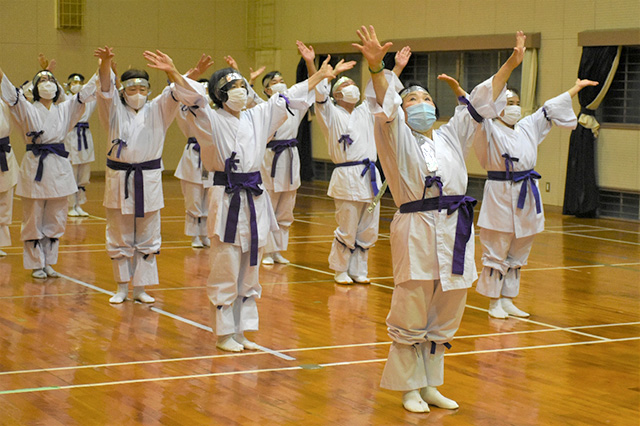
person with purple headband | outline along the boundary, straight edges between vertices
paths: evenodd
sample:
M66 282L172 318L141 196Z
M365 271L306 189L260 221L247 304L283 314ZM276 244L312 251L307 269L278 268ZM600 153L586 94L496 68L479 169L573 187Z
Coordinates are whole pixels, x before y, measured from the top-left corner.
M9 137L11 128L10 124L11 118L9 107L5 102L0 101L0 247L6 247L11 246L11 238L9 229L12 219L13 198L14 190L18 180L18 166L13 149L11 146ZM4 251L0 250L0 258L7 255Z
M86 194L86 186L90 183L91 164L95 159L94 146L92 134L88 122L94 111L96 106L96 102L90 102L86 107L85 112L79 122L75 126L67 135L64 142L72 165L77 186L77 192L69 196L69 207L68 216L73 217L86 217L90 215L82 209L81 205L86 203L87 199ZM85 79L82 74L72 73L68 78L67 88L71 97L80 91L84 84Z
M505 84L512 71L521 63L524 52L524 36L518 32L514 52L496 75L475 87L465 105L457 107L452 119L434 131L432 127L437 115L437 108L427 88L416 82L404 87L393 73L385 71L382 60L392 43L381 45L372 26L362 28L356 32L363 44L354 44L367 60L372 79L366 90L366 96L375 119L375 139L381 163L398 210L391 225L390 240L393 266L394 286L390 310L386 320L392 343L382 377L381 387L403 392L402 402L405 409L412 412L429 412L429 404L448 409L457 409L458 404L440 393L437 388L444 382L444 349L449 346L461 322L468 289L477 277L474 259L473 211L475 200L465 195L468 179L464 160L471 144L471 137L484 118L496 117L506 104Z
M207 288L212 314L213 330L217 338L217 347L223 350L237 352L247 349L260 349L258 345L245 338L244 331L257 331L259 322L256 300L262 294L259 279L259 259L269 231L277 226L269 197L263 191L260 171L268 141L285 121L290 108L308 108L308 94L324 77L332 77L333 68L325 61L321 69L307 80L293 86L283 93L246 110L247 99L255 99L255 93L240 73L231 67L218 70L210 77L208 90L211 98L218 109L214 110L207 103L201 85L187 78L190 90L178 85L177 98L191 109L192 114L187 115L193 133L200 144L202 161L207 170L214 172L214 185L211 191L209 234L211 241L211 272L208 279Z
M106 46L96 50L94 55L100 59L99 77L101 89L98 93L98 112L101 121L108 131L108 136L111 143L107 148L107 165L105 179L104 205L106 209L106 248L112 262L117 291L108 301L113 304L123 303L127 298L129 281L133 287L133 300L145 303L152 303L156 300L145 291L146 286L159 284L156 256L160 253L161 244L161 226L160 209L164 207L162 184L162 154L167 130L177 114L180 105L174 94L174 85L166 86L161 94L149 102L150 87L148 74L145 70L129 69L121 75L122 92L116 90L116 76L112 69L113 50ZM208 68L210 58L203 55L195 70L199 74ZM154 54L146 51L143 56L154 64ZM174 74L167 72L171 80Z
M490 299L489 314L492 318L505 319L509 316L527 318L530 314L514 306L513 299L519 294L520 282L520 270L527 262L535 235L544 230L544 214L537 181L541 176L534 170L537 160L537 148L555 124L560 127L574 129L578 123L570 100L584 87L599 84L589 80L577 80L576 84L566 92L549 100L533 114L521 119L520 98L516 89L507 89L507 105L497 118L485 121L481 131L477 132L474 141L474 149L481 165L489 174L485 184L482 203L477 225L481 228L482 260L483 268L475 290Z
M338 225L334 232L334 238L329 256L329 267L335 271L334 281L339 284L368 284L368 258L369 250L376 242L378 237L380 206L379 202L371 212L368 208L382 185L380 175L375 165L377 155L373 132L374 119L366 102L356 105L360 100L360 91L352 79L344 76L338 79L331 90L328 81L323 81L316 89L315 113L321 129L325 137L331 159L336 166L332 174L327 194L334 199L336 211L335 216ZM411 50L407 47L397 53L394 74L399 75L408 62ZM298 41L298 48L309 69L313 69L315 54L313 49ZM330 99L330 93L335 101Z

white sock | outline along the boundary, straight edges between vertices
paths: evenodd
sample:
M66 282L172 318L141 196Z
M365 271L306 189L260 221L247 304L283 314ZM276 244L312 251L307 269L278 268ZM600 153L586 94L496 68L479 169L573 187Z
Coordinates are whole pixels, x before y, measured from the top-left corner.
M232 352L240 352L244 349L243 345L235 341L232 334L228 334L230 335L218 336L216 347L222 350Z
M403 407L408 411L416 413L426 413L430 411L428 404L423 400L418 390L414 390L403 393Z
M206 236L201 236L200 239L202 243L205 247L210 247L211 243L210 244L210 239Z
M234 340L240 344L246 349L251 350L256 350L260 349L258 345L255 343L249 340L245 337L243 333L236 333L234 337Z
M514 305L512 298L502 297L500 300L502 309L509 315L521 318L526 318L530 316L530 314L526 312L521 310Z
M34 278L40 279L44 279L47 278L47 274L45 273L43 269L34 269L32 272L31 276Z
M128 292L128 283L119 283L118 285L118 289L115 295L110 298L109 302L113 304L118 304L122 303L126 300Z
M269 254L265 254L262 260L262 264L267 265L272 265L274 264L274 260L270 252Z
M280 252L274 252L273 254L272 252L272 257L276 263L283 264L289 264L290 262L290 261L282 256Z
M365 275L361 275L359 276L351 276L351 277L355 283L362 284L368 284L370 283L370 279Z
M490 301L489 311L488 312L491 317L499 319L504 319L508 318L508 314L503 309L500 302L500 299L496 299L492 298Z
M201 238L197 236L193 236L195 237L192 237L192 241L191 246L194 248L203 248L203 245L200 239Z
M145 303L153 303L156 301L155 300L152 296L148 295L145 291L144 286L134 286L133 291L133 299L140 302Z
M346 271L344 272L336 272L335 275L334 279L336 283L343 284L352 284L353 280L349 276Z
M43 270L46 274L49 277L56 278L60 277L60 274L53 269L50 265L46 265Z
M420 394L425 402L432 405L442 408L447 409L456 409L460 406L456 402L450 399L445 397L438 391L436 387L428 386L420 390Z

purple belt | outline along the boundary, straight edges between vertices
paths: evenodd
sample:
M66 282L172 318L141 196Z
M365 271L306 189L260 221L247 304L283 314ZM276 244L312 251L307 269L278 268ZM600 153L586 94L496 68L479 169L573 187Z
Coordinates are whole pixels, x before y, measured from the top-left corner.
M423 211L427 211L447 209L447 214L450 215L458 209L458 216L453 253L452 266L452 273L458 275L463 275L466 245L471 237L474 213L474 207L477 202L474 198L461 195L446 195L444 196L436 197L409 202L400 206L400 213L411 213Z
M0 139L0 169L3 173L8 171L7 155L11 150L10 140L9 136Z
M235 159L236 152L232 152L231 157L225 161L225 172L215 171L213 185L224 186L226 194L232 194L228 211L224 239L224 243L234 243L237 227L241 201L240 191L245 191L249 205L250 215L251 244L250 253L250 266L256 266L258 263L258 240L257 217L253 197L261 195L263 191L259 186L262 182L260 171L245 173L236 173L232 171L238 168L236 164L239 160Z
M294 138L295 139L279 140L272 140L267 144L267 148L271 149L274 153L271 168L271 172L270 176L274 179L276 172L276 168L277 162L280 156L285 150L289 149L291 162L290 173L290 183L293 184L293 151L288 148L292 148L298 145L298 141Z
M70 155L65 149L64 143L40 144L31 143L26 145L26 150L33 152L34 156L39 157L39 161L37 170L35 178L35 181L41 182L42 178L44 165L44 159L50 154L55 154L65 158L66 158ZM36 136L34 139L38 138Z
M335 164L335 167L346 167L351 166L364 165L364 168L361 174L362 178L368 171L370 174L370 180L372 189L374 196L377 196L379 191L377 184L376 171L375 162L371 161L368 157L363 160L355 161L340 163Z
M161 158L140 163L127 163L115 161L107 158L107 167L113 170L126 171L125 178L125 199L129 198L128 180L131 173L134 173L134 189L135 217L144 217L144 189L143 170L153 170L160 169L162 166Z
M202 167L201 166L201 149L199 144L196 138L194 137L189 137L187 141L187 146L192 145L192 149L198 153L198 157L199 159L198 164L198 168Z
M527 192L528 183L531 187L531 190L534 196L537 214L542 213L540 194L534 179L540 179L542 176L532 169L531 170L512 172L513 173L497 171L488 171L488 180L504 181L523 182L520 190L517 207L523 210Z
M81 151L84 144L84 149L88 149L88 144L86 135L86 131L89 127L89 122L78 122L75 126L77 135L78 151Z

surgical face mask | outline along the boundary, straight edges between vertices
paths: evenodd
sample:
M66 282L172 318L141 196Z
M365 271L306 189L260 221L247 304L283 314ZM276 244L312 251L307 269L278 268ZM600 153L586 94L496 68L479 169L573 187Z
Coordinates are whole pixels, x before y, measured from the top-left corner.
M285 83L277 83L269 87L271 88L272 94L280 93L284 93L287 89L287 87Z
M515 125L521 117L521 107L517 105L510 105L505 107L504 112L504 116L500 117L502 121L511 126Z
M353 104L357 103L360 99L360 92L357 86L353 85L349 85L341 89L340 91L343 95L343 96L342 100L348 103Z
M69 89L72 94L76 94L77 93L81 90L82 86L81 84L74 84L69 87Z
M129 95L125 92L124 96L126 103L132 108L137 111L138 110L143 107L146 102L147 98L147 95L142 95L144 94L138 93L133 95Z
M55 83L48 81L47 82L39 83L38 86L38 93L41 98L49 100L53 99L56 95L57 87Z
M228 100L224 103L232 110L238 112L242 110L246 106L247 98L247 92L245 88L233 88L227 92Z
M436 110L434 106L430 104L422 102L406 108L407 116L407 123L411 129L420 133L428 131L432 126L436 120Z

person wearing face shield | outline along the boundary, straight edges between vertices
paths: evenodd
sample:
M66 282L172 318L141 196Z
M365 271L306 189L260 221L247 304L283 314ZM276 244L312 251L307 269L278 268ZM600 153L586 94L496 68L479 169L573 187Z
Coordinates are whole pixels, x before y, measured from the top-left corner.
M107 252L111 258L117 291L108 301L114 304L123 303L127 298L129 281L133 287L133 300L145 303L152 303L156 300L145 291L146 286L159 284L157 259L161 246L161 226L160 209L164 207L162 184L162 154L167 130L177 114L180 105L176 98L174 85L166 86L161 94L149 102L150 87L148 74L143 70L131 69L124 72L121 77L122 92L118 93L115 86L116 77L111 64L114 54L109 46L95 50L95 54L100 60L99 76L101 89L98 93L98 111L101 122L108 130L108 136L111 143L107 148L107 165L105 179L104 205L106 209L106 240ZM147 51L142 54L153 65L156 54ZM197 68L200 73L204 58L204 54Z
M233 68L220 69L211 76L208 89L211 99L219 108L215 110L207 104L201 85L187 78L188 87L178 86L177 97L183 103L191 107L194 113L186 116L201 147L202 161L206 169L214 172L214 185L211 190L210 217L216 219L209 221L211 271L207 283L214 333L217 337L216 346L222 350L237 352L247 349L260 349L258 345L245 337L245 331L257 331L259 322L256 300L262 295L258 273L261 253L270 231L278 228L269 196L264 194L260 170L269 140L287 119L288 109L307 109L309 93L323 78L333 75L331 67L326 60L321 69L307 80L290 87L287 91L251 108L245 108L247 100L256 96L241 74Z
M329 100L330 87L327 81L323 81L316 89L315 111L318 122L327 142L330 158L336 166L332 174L327 194L335 201L337 226L329 257L329 266L335 273L334 280L340 284L368 284L368 258L369 250L376 242L378 237L380 205L378 203L372 212L367 211L369 206L380 189L382 182L376 166L377 154L373 131L373 117L366 102L357 105L360 100L360 91L352 79L345 76L338 78L331 91L335 103ZM313 67L315 55L313 49L298 41L298 47L308 67ZM409 59L410 51L406 48L404 56L396 56L396 66L393 71L399 75Z
M357 32L362 44L353 44L361 51L368 63L372 79L366 90L367 100L375 117L375 139L382 166L398 210L391 225L390 239L393 267L394 287L390 310L386 320L392 343L381 381L381 387L403 392L402 402L405 409L412 412L429 412L429 404L448 409L457 409L459 404L440 393L438 389L444 382L444 352L458 329L463 315L468 288L477 277L474 259L473 210L475 199L465 196L468 178L464 159L470 147L473 134L483 121L498 115L506 103L505 84L513 69L521 63L524 53L524 35L518 32L514 53L494 76L476 87L463 105L457 107L452 118L435 131L432 126L437 116L437 109L426 87L414 83L405 88L394 74L383 70L381 62L392 43L380 44L373 27L362 27Z
M181 105L176 121L187 140L183 153L174 174L180 181L185 204L185 235L189 236L192 240L191 244L193 248L202 248L210 246L210 241L207 235L208 208L210 197L210 189L213 184L213 174L208 172L202 165L200 146L187 121L187 115L191 113L187 106ZM197 81L202 84L206 91L208 87L208 79L201 79ZM207 93L207 103L211 103Z
M554 125L572 130L578 123L572 107L572 99L582 88L598 84L588 80L578 80L572 88L558 96L549 100L534 113L521 119L520 100L518 92L514 89L507 89L507 105L498 117L492 120L486 120L474 139L474 149L481 165L489 173L484 189L483 200L477 225L481 228L482 260L483 267L476 288L479 293L490 298L489 315L494 318L505 319L509 316L525 318L530 314L514 306L513 299L519 294L521 266L525 266L532 247L534 236L544 230L544 214L538 183L541 176L534 170L537 160L537 149Z
M61 276L50 266L57 263L59 239L65 232L67 212L67 197L77 191L71 164L63 142L66 135L82 117L88 102L92 100L96 89L95 84L87 85L78 93L62 102L56 103L61 95L61 89L52 73L46 69L37 73L33 80L33 103L29 102L20 90L13 86L5 74L0 70L2 100L8 104L14 118L25 133L28 142L26 147L27 151L22 160L15 194L22 198L23 212L23 221L21 229L21 238L24 242L23 261L25 269L32 269L32 277L40 279Z
M90 164L95 160L94 147L92 134L88 122L94 111L96 106L96 102L91 102L87 104L84 114L73 130L68 133L64 141L66 149L69 153L69 158L72 165L77 186L77 192L69 196L69 205L68 216L73 217L86 217L90 215L82 209L81 205L87 202L86 193L86 187L89 183L90 179L91 168ZM82 89L85 79L82 74L74 73L68 76L67 88L69 97L75 95Z

